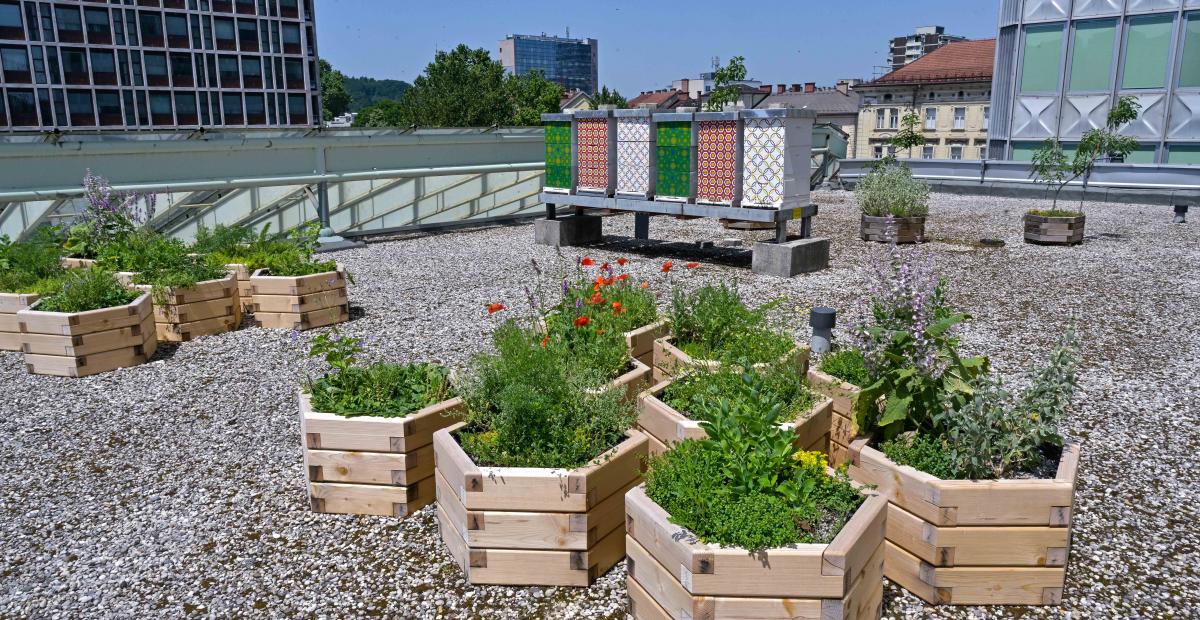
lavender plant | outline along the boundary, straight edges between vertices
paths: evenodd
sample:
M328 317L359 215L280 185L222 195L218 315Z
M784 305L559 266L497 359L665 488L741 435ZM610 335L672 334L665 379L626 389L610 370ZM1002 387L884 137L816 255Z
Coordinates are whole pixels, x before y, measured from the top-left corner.
M85 192L86 204L77 221L69 230L64 247L73 257L93 258L103 245L131 233L145 224L154 215L156 204L156 194L147 194L115 191L104 177L94 174L88 169L83 181Z

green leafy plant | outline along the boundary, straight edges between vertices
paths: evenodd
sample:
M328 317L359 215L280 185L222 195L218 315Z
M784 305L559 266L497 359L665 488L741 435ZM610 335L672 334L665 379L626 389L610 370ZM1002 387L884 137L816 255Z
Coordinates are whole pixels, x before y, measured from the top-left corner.
M382 363L356 367L357 356L364 350L358 340L343 336L336 330L318 335L311 344L309 357L322 357L332 370L320 378L306 380L304 389L310 396L314 410L348 417L369 416L391 418L400 418L450 398L452 391L448 370L439 365L424 363L402 365Z
M917 129L920 124L921 120L919 116L916 112L910 111L900 119L901 130L889 140L889 144L899 149L910 150L910 157L912 148L923 146L926 144L926 139L922 133Z
M820 371L855 386L865 386L873 383L864 358L862 352L853 348L839 348L823 355L820 359Z
M156 303L166 304L170 289L193 287L200 282L223 278L228 275L223 265L211 257L194 255L183 242L148 230L136 230L111 241L103 246L97 256L97 263L100 267L113 271L134 272L133 284L152 285Z
M75 224L69 228L64 244L65 249L72 257L95 258L104 245L120 239L145 225L154 215L157 195L115 191L104 177L93 174L89 168L83 181L86 203Z
M284 235L271 235L268 223L256 234L245 228L231 228L219 226L211 230L202 228L198 233L192 247L193 252L210 255L213 261L222 264L243 264L252 272L259 269L268 269L273 276L297 277L333 271L337 269L337 262L316 260L314 256L318 246L319 222L313 221L297 228Z
M508 321L498 327L493 336L496 352L478 355L472 362L472 375L462 385L468 428L458 436L463 447L477 462L494 466L571 468L582 466L620 443L637 418L633 404L625 399L623 390L605 387L610 378L601 369L579 363L575 351L564 343L554 341L538 330L523 329L514 321Z
M723 110L726 104L737 103L741 97L741 83L747 79L747 70L745 64L745 58L741 56L733 56L725 67L716 68L713 75L714 86L710 93L705 109L710 112Z
M795 366L782 363L773 364L761 369L754 369L747 363L733 365L723 365L713 370L705 369L696 369L673 381L663 393L663 402L693 420L706 421L715 419L721 412L722 403L731 402L737 405L757 402L760 397L749 388L757 387L782 405L782 417L787 421L793 421L810 410L818 398L809 388L806 379L797 372ZM747 384L743 377L746 372L757 376L759 380L752 384Z
M679 289L674 290L669 319L677 347L694 358L726 361L736 358L752 364L774 362L789 352L796 345L778 323L771 320L771 313L782 304L780 299L754 309L747 308L736 288L723 284L704 286L687 293Z
M36 310L48 312L75 313L114 307L128 304L139 298L139 293L127 289L117 279L113 273L99 268L82 270L71 270L62 277L52 289L46 291Z
M896 464L909 466L942 479L955 479L957 475L953 457L945 439L940 437L928 437L914 433L907 433L882 443L879 447L880 451Z
M893 162L881 162L856 184L855 191L856 199L863 214L874 217L923 217L929 215L928 202L931 188L928 183L913 178L911 170L906 166Z
M1033 178L1053 191L1052 212L1059 212L1056 204L1065 186L1083 177L1084 181L1077 212L1068 215L1077 215L1082 213L1087 180L1097 163L1103 160L1124 159L1138 149L1139 144L1136 138L1120 135L1119 129L1138 118L1142 106L1135 96L1121 96L1107 114L1105 127L1090 130L1084 134L1073 157L1068 157L1057 138L1050 138L1033 154L1031 170Z
M40 227L31 233L27 240L16 242L11 241L7 236L0 236L0 292L21 293L38 293L50 286L63 275L64 269L61 264L62 251L57 229L49 227Z

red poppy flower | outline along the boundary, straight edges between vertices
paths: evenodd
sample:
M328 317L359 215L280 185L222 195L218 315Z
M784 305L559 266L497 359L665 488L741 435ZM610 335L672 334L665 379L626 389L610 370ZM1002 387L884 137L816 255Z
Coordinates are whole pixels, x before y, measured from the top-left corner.
M601 293L597 292L590 298L589 303L595 305L601 304L605 301Z
M688 262L685 266L689 269L694 269L700 266L700 262Z
M581 259L580 264L583 266L595 266L595 261L589 257L586 256Z
M644 289L648 289L650 285L649 284L648 282L642 282L640 286L640 288Z
M601 272L602 271L609 270L610 266L608 262L604 262L600 267Z
M502 311L506 309L506 305L499 303L493 303L487 306L487 310L489 314L494 314L498 312Z
M605 333L605 330L601 329L597 329L596 332L596 333L601 335Z
M548 346L548 342L549 342L548 336L544 336L543 341L542 339L541 346L542 348L546 348Z
M617 260L618 265L622 267L623 267L629 262L627 258L622 257Z
M611 306L613 310L614 310L619 312L622 308L622 304L618 301L614 301Z
M605 285L605 280L602 276L598 276L594 282L594 290L598 290Z
M574 320L574 326L578 328L586 326L590 323L590 318L586 316L581 316Z
M673 267L673 261L667 261L662 264L661 271L664 273L669 273Z
M630 279L630 275L628 274L622 274L615 279L618 281L626 281Z

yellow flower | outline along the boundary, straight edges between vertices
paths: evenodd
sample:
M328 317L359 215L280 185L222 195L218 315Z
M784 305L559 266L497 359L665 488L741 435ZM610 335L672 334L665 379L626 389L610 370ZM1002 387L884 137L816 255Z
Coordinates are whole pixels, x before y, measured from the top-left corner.
M793 455L793 459L799 462L803 467L808 468L824 470L827 466L827 461L825 455L819 452L813 451L798 451Z
M1030 414L1030 419L1035 422L1039 421L1040 417L1038 413L1034 412Z

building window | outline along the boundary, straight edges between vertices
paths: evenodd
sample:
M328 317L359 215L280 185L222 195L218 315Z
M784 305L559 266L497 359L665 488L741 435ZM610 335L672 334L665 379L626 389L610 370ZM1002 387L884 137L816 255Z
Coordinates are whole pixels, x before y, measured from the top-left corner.
M141 35L144 45L150 47L162 47L164 44L164 35L161 12L139 11L139 22L141 31Z
M227 93L222 95L222 107L226 124L237 125L244 124L242 109L242 100L239 94Z
M1171 145L1168 157L1168 163L1174 165L1200 165L1200 145Z
M236 50L236 46L235 29L233 20L228 18L213 18L214 31L218 50Z
M952 145L950 148L950 158L953 160L963 160L963 146L959 145Z
M192 62L190 53L171 52L169 60L173 82L174 86L193 86Z
M880 108L876 110L876 129L884 129L886 120L886 109Z
M932 131L936 129L937 115L937 108L926 108L924 129Z
M953 129L958 130L964 130L966 127L966 107L955 107L954 112Z
M1020 89L1022 93L1057 92L1060 84L1060 64L1063 41L1063 25L1033 26L1025 27L1024 53L1021 74Z
M981 145L979 148L979 158L982 160L986 160L988 157L988 147L985 145Z
M92 71L93 83L97 84L112 85L117 85L116 66L112 50L92 48L90 52Z
M1075 30L1069 90L1073 92L1107 91L1111 88L1112 62L1117 30L1115 20L1079 21L1075 26Z
M30 64L26 48L15 46L9 47L0 47L0 67L2 67L4 80L11 83L27 83L31 82Z
M70 121L73 126L94 126L96 123L94 115L92 96L91 91L81 90L72 90L67 92L67 102L70 113Z
M196 125L198 120L197 114L196 93L190 92L178 92L174 94L176 116L180 125Z
M172 109L171 96L168 92L151 92L149 96L152 124L157 125L173 125L174 121Z
M237 56L220 56L218 60L218 68L222 87L229 88L237 88L240 86Z
M927 146L922 147L922 159L930 160L934 158L934 146Z
M1186 26L1183 58L1181 64L1179 86L1185 88L1200 88L1200 13L1193 13L1189 19Z
M889 129L898 129L899 119L899 109L891 109L889 117Z
M10 121L13 126L38 126L37 112L35 104L34 94L32 90L20 90L10 89L7 96Z
M988 130L990 126L990 106L985 106L983 109L983 130Z
M166 55L163 53L145 52L144 57L145 71L148 85L153 86L169 86L169 81Z
M243 80L246 88L262 88L262 63L258 57L242 57L241 63Z
M122 117L120 95L115 91L98 91L96 94L96 106L99 117L99 124L103 126L117 126L121 125L123 121Z
M167 40L170 47L185 48L189 47L188 25L186 15L169 13L165 15Z
M255 20L249 19L237 19L238 37L242 51L258 51L259 47L257 33L257 28Z
M88 72L87 63L84 50L71 48L63 48L61 51L63 68L65 80L67 84L82 85L90 83Z
M108 10L88 7L84 9L84 13L88 42L94 44L111 44L112 40L112 36Z
M300 28L298 24L290 24L286 23L282 25L282 34L283 48L285 53L301 53L301 43Z
M0 35L4 38L23 38L22 17L19 5L14 2L0 2Z
M874 159L882 159L884 156L884 147L881 145L877 145L873 147L874 155Z
M1128 34L1122 84L1123 89L1156 89L1165 87L1168 63L1173 33L1173 18L1169 16L1154 16L1151 17L1131 19Z

